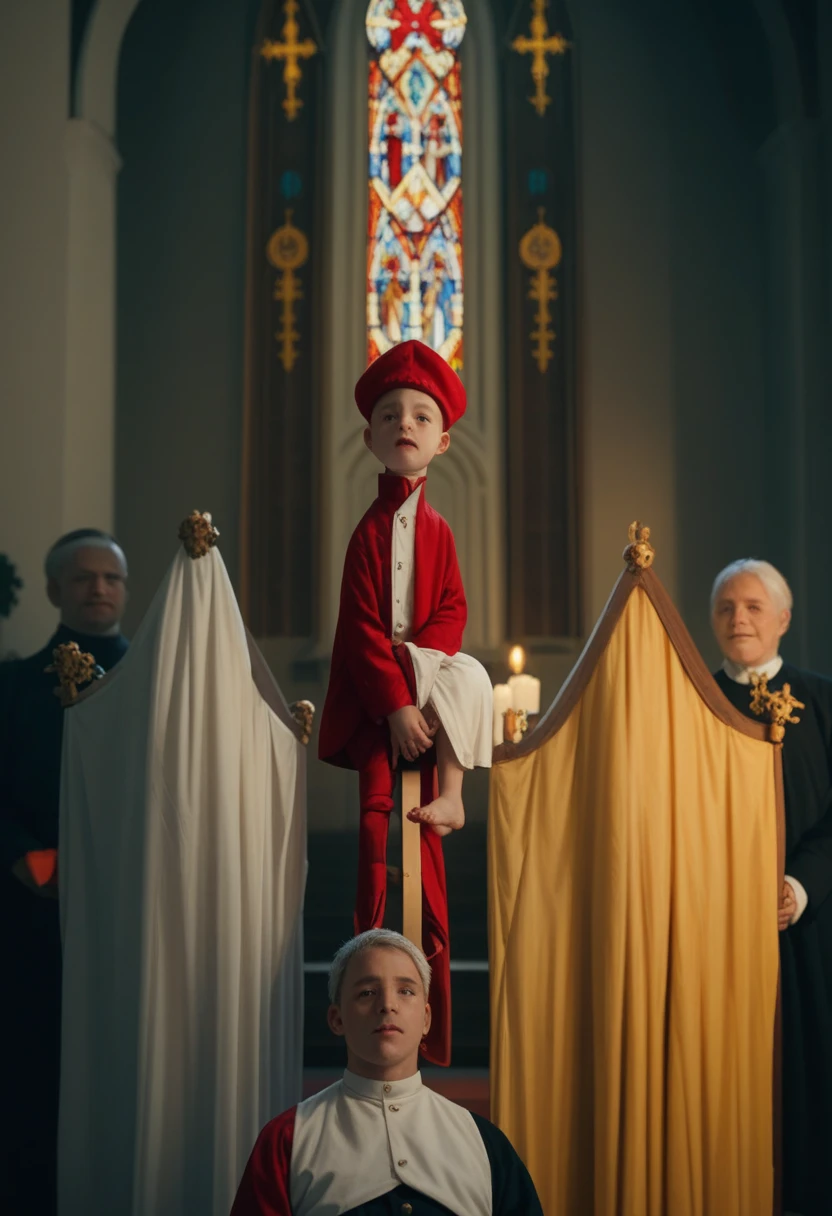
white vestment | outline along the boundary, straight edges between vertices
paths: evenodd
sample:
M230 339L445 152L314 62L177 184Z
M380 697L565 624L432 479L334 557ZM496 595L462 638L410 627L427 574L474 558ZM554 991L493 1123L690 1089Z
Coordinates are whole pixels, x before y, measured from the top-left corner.
M483 1139L470 1112L423 1085L420 1072L403 1080L387 1082L368 1080L347 1070L340 1081L299 1104L295 1117L290 1172L291 1205L294 1216L340 1216L405 1184L464 1216L492 1216L492 1171Z
M262 1124L301 1096L303 983L302 912L306 870L305 754L279 690L245 629L220 553L215 549L198 561L179 553L124 660L65 716L60 823L60 885L64 964L59 1172L59 1216L227 1216L250 1149Z
M460 652L450 657L440 650L419 647L409 640L412 621L417 510L421 485L405 501L396 513L392 533L391 569L393 638L406 643L413 663L417 687L417 704L421 710L430 704L443 726L461 768L490 767L493 747L493 694L490 679L481 664L472 657Z

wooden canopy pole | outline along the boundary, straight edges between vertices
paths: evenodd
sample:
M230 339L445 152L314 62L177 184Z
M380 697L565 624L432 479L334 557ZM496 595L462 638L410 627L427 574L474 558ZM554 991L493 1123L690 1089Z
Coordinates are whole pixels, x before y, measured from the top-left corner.
M407 818L407 812L414 807L421 805L421 782L419 769L406 769L402 771L401 785L402 847L403 935L421 950L422 946L422 879L421 856L421 825Z

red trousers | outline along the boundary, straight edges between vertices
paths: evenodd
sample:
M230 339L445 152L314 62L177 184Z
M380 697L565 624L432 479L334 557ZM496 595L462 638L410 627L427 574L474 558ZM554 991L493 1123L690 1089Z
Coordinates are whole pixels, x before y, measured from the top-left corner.
M394 805L393 792L395 777L390 761L389 731L386 724L369 726L351 748L359 777L360 816L358 881L354 919L355 933L382 926L387 897L387 846L389 817ZM432 1063L446 1066L450 1064L451 1016L448 913L444 862L440 837L428 827L421 826L421 846L423 909L423 949L432 971L429 999L432 1015L431 1028L422 1046L422 1055ZM421 806L436 797L435 750L421 759ZM403 807L403 815L411 808Z

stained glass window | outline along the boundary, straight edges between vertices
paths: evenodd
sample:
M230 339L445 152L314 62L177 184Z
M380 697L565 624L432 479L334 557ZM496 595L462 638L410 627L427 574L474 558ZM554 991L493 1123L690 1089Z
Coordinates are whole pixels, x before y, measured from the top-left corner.
M462 0L370 0L366 20L367 38L376 53L369 66L369 197L367 279L368 357L370 361L400 341L416 337L429 344L457 370L462 366L463 301L462 204L462 122L460 68L457 53L465 31L466 18Z

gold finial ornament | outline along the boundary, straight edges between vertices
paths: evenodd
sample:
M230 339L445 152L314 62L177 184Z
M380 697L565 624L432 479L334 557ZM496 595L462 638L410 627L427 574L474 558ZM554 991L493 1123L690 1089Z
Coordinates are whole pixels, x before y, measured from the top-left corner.
M81 651L76 641L60 644L52 653L53 662L44 671L58 675L59 686L53 691L59 698L63 707L70 705L77 699L79 686L103 676L103 669L96 664L94 656L90 653Z
M562 245L557 232L545 222L545 207L538 207L538 221L524 234L519 243L519 254L522 262L532 273L528 297L536 302L535 328L530 335L534 344L532 353L540 372L544 374L553 356L550 344L555 341L556 333L549 327L552 317L548 305L558 297L557 281L550 272L560 263L562 256Z
M531 72L535 87L535 95L529 98L538 115L543 116L552 99L548 95L546 89L546 81L549 74L547 55L564 55L570 44L560 33L550 34L545 12L549 0L532 0L532 15L530 21L530 37L522 35L514 39L511 45L513 50L520 54L531 54L532 58Z
M296 0L285 0L283 10L286 18L282 31L283 41L265 40L259 53L266 59L281 61L284 65L283 78L287 94L282 104L288 121L293 121L297 116L304 103L296 94L302 79L301 62L314 56L319 49L312 38L299 39L300 27L296 17L300 7Z
M631 572L648 569L652 566L656 551L650 543L650 528L636 520L630 524L628 532L629 542L622 555Z
M305 745L308 744L312 730L315 712L315 706L309 700L300 700L291 704L289 708L293 718L301 728L303 733L301 742Z
M790 684L784 683L782 690L772 692L768 688L768 677L757 673L752 673L750 678L752 687L751 706L752 711L756 716L769 718L769 739L775 743L782 743L785 736L785 725L799 723L800 718L793 713L794 709L804 709L806 705L792 696Z
M183 543L185 549L191 559L195 560L204 556L215 546L220 534L218 529L213 525L211 513L194 511L179 525L178 537Z
M527 711L509 708L504 714L504 742L519 743L528 730L528 718Z

